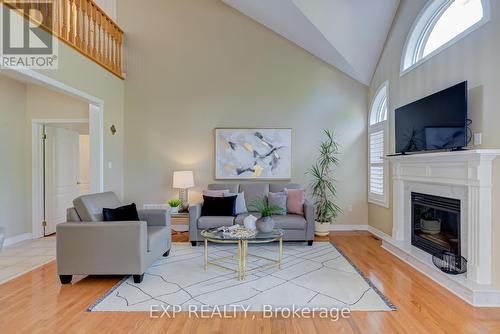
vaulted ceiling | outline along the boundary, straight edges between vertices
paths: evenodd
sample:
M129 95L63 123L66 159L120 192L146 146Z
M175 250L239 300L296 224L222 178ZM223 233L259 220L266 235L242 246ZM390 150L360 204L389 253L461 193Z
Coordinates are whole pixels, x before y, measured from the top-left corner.
M364 84L368 85L371 81L399 4L399 0L222 0L227 4L279 34Z

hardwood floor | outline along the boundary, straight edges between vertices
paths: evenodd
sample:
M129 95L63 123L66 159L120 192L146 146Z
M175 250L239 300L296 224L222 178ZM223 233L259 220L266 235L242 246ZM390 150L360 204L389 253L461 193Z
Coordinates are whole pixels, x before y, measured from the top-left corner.
M57 278L55 261L0 286L0 333L170 333L366 333L500 333L500 309L475 309L459 299L404 263L380 248L380 241L367 232L335 232L329 237L379 288L399 308L392 312L353 312L350 318L335 322L327 319L264 319L260 313L254 313L256 319L239 317L235 319L190 319L185 312L174 319L151 319L148 312L116 313L112 312L90 313L84 310L121 279L117 277L81 277L72 285L61 286ZM173 241L185 241L186 234L176 234Z

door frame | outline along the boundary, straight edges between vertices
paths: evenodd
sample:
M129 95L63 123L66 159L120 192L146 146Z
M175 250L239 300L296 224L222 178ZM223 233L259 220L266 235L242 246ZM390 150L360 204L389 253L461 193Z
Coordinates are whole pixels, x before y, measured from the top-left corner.
M42 139L43 133L43 127L48 125L67 124L88 124L90 130L90 119L32 119L32 169L33 173L32 184L37 190L33 189L32 199L33 207L38 206L37 211L40 215L37 219L33 219L33 238L43 237L45 232L42 225L40 224L44 219L43 215L44 209L44 203L46 206L46 197L45 200L47 184L44 185L44 171L47 172L44 167L44 162L43 149L44 143ZM89 147L89 172L90 172L90 158L98 153L98 147ZM90 173L89 174L89 185L99 181L98 179L90 180ZM47 214L46 207L45 209L45 214ZM34 229L38 226L38 230ZM45 146L45 153L47 148ZM35 178L35 173L37 174Z
M89 119L85 121L89 123L90 151L89 181L93 185L89 190L92 192L102 192L104 189L104 101L101 99L31 69L16 68L14 69L2 70L2 73L15 79L34 83L50 89L53 89L89 103ZM43 237L43 227L41 223L43 220L43 172L41 167L43 163L41 135L42 137L44 123L54 123L58 120L52 119L39 119L32 122L32 222L32 229L31 238L38 238ZM68 123L76 120L61 120Z

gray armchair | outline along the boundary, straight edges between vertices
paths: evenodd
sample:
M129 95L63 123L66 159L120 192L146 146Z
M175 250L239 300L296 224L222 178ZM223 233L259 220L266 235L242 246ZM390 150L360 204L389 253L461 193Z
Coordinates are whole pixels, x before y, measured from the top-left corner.
M117 196L112 192L106 192L78 197L73 201L74 207L68 209L67 218L68 222L57 225L56 230L57 265L58 272L62 284L70 283L73 275L109 275L113 274L126 275L133 275L135 283L140 283L147 268L157 259L162 256L168 256L171 245L171 231L170 212L166 210L138 210L140 221L119 221L107 222L103 221L102 208L115 208L122 205Z

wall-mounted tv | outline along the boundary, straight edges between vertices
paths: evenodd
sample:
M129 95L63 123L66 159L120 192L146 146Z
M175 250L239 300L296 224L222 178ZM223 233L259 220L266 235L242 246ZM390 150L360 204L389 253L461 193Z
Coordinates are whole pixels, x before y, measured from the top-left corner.
M468 97L467 81L456 85L409 104L395 110L395 127L396 153L403 153L424 151L460 149L467 146L467 124L468 112L467 103Z

